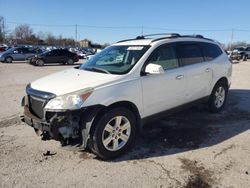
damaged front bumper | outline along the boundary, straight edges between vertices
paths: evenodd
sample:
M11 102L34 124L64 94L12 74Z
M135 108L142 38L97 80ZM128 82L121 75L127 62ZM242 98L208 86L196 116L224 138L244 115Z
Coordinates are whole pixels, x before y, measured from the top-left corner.
M47 140L51 139L56 140L61 142L62 146L69 145L72 143L76 144L82 147L82 148L86 148L89 135L90 129L92 125L93 121L99 110L103 108L103 106L99 105L92 106L76 110L54 111L44 111L44 117L40 118L32 112L31 108L29 107L29 103L27 102L28 98L27 96L23 98L22 105L24 108L24 112L21 120L30 126L33 127L37 135L42 137L42 140Z

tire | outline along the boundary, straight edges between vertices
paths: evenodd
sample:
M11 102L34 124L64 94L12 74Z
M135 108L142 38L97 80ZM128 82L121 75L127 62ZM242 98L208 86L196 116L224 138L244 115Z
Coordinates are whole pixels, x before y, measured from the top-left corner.
M39 58L36 62L36 65L39 66L43 66L44 65L44 61L40 59Z
M67 62L68 65L73 65L74 63L75 62L71 59L68 59Z
M226 83L222 81L219 81L215 86L210 96L208 104L209 110L210 112L215 113L220 112L224 107L226 103L228 92L228 87Z
M89 149L99 157L104 160L111 159L117 157L127 151L131 146L135 137L136 131L136 119L132 112L125 108L114 108L102 115L95 124L89 140L91 144L89 144Z
M12 63L13 62L13 58L11 57L6 57L5 60L6 63Z
M244 55L243 57L243 61L247 61L248 57L248 55Z

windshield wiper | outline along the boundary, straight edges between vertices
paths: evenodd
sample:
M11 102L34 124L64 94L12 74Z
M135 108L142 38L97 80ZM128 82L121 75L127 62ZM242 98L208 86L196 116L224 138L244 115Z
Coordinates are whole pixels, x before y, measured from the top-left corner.
M93 70L106 73L108 74L112 74L107 70L102 68L96 67L88 67L90 68L85 68L83 69L89 70Z

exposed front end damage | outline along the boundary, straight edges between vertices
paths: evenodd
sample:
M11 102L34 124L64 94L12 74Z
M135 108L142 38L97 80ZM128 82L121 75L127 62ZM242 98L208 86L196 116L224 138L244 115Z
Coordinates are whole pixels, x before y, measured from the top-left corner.
M35 96L28 93L28 95L24 97L22 101L22 105L24 108L24 113L22 117L21 116L22 121L29 125L29 126L33 127L38 136L41 136L42 140L48 140L53 139L61 142L62 146L68 145L72 145L72 143L81 147L86 148L89 136L89 132L95 116L102 107L101 105L92 106L83 108L76 110L54 111L47 111L43 108L49 100L49 97L45 98L42 96Z

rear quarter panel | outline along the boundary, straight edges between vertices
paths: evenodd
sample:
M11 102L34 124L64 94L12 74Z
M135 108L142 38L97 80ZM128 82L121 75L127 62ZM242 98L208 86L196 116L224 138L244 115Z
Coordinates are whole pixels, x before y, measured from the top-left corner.
M232 65L230 61L225 53L222 54L222 55L215 59L211 62L213 65L213 81L212 86L210 92L211 93L213 88L217 82L217 81L223 77L227 78L229 84L230 86L231 81L232 69Z

